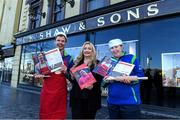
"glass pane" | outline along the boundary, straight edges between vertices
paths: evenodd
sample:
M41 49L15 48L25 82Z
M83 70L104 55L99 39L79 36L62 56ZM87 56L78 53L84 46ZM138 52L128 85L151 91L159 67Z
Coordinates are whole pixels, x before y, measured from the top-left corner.
M141 65L145 70L145 74L149 77L149 81L142 81L142 97L143 103L152 104L163 106L174 107L178 108L180 107L180 103L178 102L180 99L180 94L178 94L179 88L175 88L180 86L178 82L179 80L180 54L179 56L180 50L179 46L180 44L180 36L179 32L180 24L180 17L176 17L176 18L165 19L148 22L141 24L140 29L140 33L141 39L140 44L141 48L140 49L141 53L140 55L141 61Z
M94 10L105 6L106 4L105 5L106 1L107 0L88 0L88 11Z
M129 26L123 27L118 27L111 29L109 29L101 31L94 32L91 34L90 35L90 41L95 44L97 52L97 56L99 60L100 59L105 56L111 56L111 54L109 50L108 44L109 40L118 38L125 42L124 43L124 47L123 51L127 53L129 53L137 55L138 53L137 48L139 40L138 35L138 25L133 25Z
M83 35L77 35L68 37L68 42L67 42L65 50L69 53L68 54L72 55L74 59L79 55L80 51L80 49L83 47L81 47L85 41L85 37L86 39L85 34L81 34Z
M22 53L20 69L20 84L23 84L28 85L37 86L41 87L42 85L42 81L37 81L32 77L27 76L27 74L34 74L35 72L35 65L36 65L38 61L37 60L37 56L40 51L47 51L55 48L55 40L53 39L54 40L44 41L27 45L24 45L22 49ZM74 35L76 36L72 36L68 37L68 41L66 45L66 49L68 53L69 54L75 57L79 54L79 49L80 51L81 47L85 40L85 35ZM78 49L78 50L75 49L79 48Z
M0 80L1 78L2 82L5 82L10 83L11 82L12 72L13 66L12 68L13 64L13 57L9 57L11 58L5 58L4 61L0 62Z
M163 86L168 87L180 87L180 61L179 63L180 59L180 52L178 53L162 53L162 64L163 80Z
M56 47L55 46L54 40L49 40L49 41L34 43L35 44L24 45L22 49L22 53L20 69L20 83L23 84L35 86L37 86L41 87L42 85L42 81L37 81L32 77L27 76L27 74L34 74L35 72L35 66L37 63L37 56L40 51L47 51Z
M61 4L61 0L56 0L54 6L55 4L54 11L54 21L56 22L61 20L61 10L60 6Z
M54 20L56 22L61 20L61 12L58 12L53 15L55 15Z

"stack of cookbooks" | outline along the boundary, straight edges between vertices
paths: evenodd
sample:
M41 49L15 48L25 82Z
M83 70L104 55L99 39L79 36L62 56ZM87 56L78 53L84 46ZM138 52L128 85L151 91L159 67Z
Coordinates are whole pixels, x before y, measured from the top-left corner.
M74 68L71 68L71 71L73 75L77 81L81 89L87 88L88 87L95 83L96 81L90 70L86 64L83 64Z

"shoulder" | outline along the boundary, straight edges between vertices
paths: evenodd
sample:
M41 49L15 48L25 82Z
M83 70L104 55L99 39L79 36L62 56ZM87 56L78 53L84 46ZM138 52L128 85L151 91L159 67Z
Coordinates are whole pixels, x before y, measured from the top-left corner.
M124 55L123 58L131 60L134 59L135 60L136 59L136 55L130 54L126 54L128 55Z
M131 58L136 57L136 55L130 54L126 54L128 55L124 55L124 57Z

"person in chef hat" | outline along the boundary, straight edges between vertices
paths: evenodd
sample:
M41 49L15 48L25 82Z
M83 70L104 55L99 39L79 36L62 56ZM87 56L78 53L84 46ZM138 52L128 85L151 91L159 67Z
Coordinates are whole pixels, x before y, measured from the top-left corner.
M112 55L111 60L112 58L112 63L111 61L112 66L114 66L120 61L121 61L135 65L132 71L128 77L129 78L134 81L130 81L129 79L126 79L121 76L114 77L108 76L107 76L103 79L106 81L110 78L111 78L111 82L108 83L108 98L107 96L108 107L110 119L138 119L141 117L140 110L141 99L140 96L140 83L137 79L137 77L143 77L144 75L143 71L142 70L139 66L139 63L135 55L129 54L125 54L125 52L123 52L123 41L120 39L111 39L108 44L110 52L111 50Z

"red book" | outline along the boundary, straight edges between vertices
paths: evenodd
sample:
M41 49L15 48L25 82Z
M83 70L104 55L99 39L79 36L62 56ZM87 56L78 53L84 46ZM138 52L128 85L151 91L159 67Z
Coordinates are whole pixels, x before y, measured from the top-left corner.
M94 84L96 81L93 75L90 70L86 64L82 64L82 65L75 67L77 68L72 68L71 71L78 83L81 89L87 88L88 87Z

